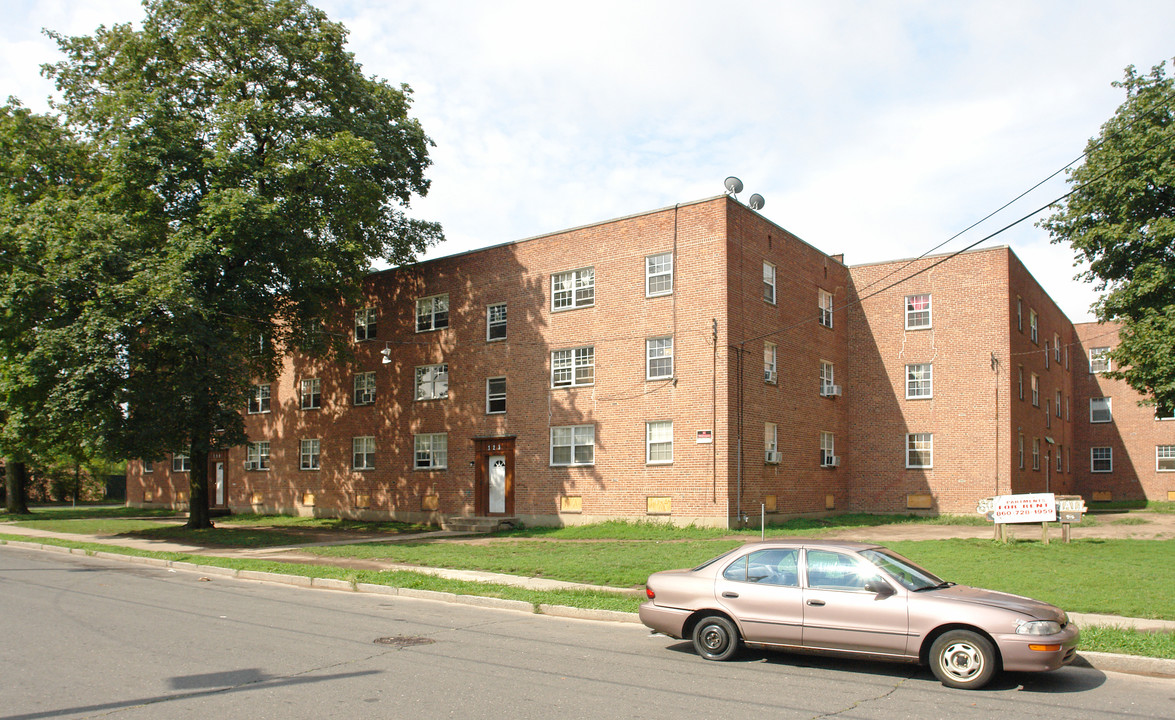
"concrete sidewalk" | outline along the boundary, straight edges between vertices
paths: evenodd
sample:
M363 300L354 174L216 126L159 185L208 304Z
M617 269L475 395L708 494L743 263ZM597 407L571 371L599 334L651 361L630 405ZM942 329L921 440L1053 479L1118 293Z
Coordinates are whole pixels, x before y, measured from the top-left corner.
M600 586L490 572L434 568L375 560L348 558L330 558L303 552L307 548L389 541L387 535L268 548L229 549L128 537L60 533L0 523L0 534L20 535L31 538L52 538L143 550L202 556L250 559L373 570L402 570L450 579L506 585L541 591L566 589L602 591L625 594L642 595L641 589ZM449 593L391 588L335 580L250 571L227 571L223 568L195 564L157 561L162 565L175 569L202 571L220 575L228 574L241 579L276 582L315 588L396 594L437 600L488 605L528 612L536 611L532 603ZM1082 651L1075 663L1101 670L1175 678L1175 660ZM1079 626L1112 626L1148 631L1175 632L1175 621L1156 620L1097 614L1069 613L1069 618ZM546 605L538 607L542 613L575 618L639 623L635 614ZM440 531L396 536L396 540L410 541L422 538L459 537L470 533ZM24 542L11 542L15 546L60 552L60 547ZM137 562L151 560L112 553L102 553L103 558Z

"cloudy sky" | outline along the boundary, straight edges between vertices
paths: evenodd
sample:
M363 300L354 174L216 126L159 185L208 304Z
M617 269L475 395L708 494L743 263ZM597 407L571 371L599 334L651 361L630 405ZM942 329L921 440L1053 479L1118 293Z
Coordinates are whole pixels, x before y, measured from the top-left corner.
M535 2L528 0L317 0L316 4L351 30L350 47L367 72L414 88L414 112L434 141L431 193L413 204L413 215L442 222L448 239L431 256L446 255L717 195L730 174L744 180L743 201L756 192L766 197L765 216L828 253L844 253L848 264L916 256L943 242L1074 160L1125 96L1111 85L1130 63L1144 70L1174 56L1175 3L1169 0L964 2L852 1L719 3L712 0ZM0 99L12 95L42 112L53 88L39 76L38 64L60 58L41 28L88 35L99 25L140 20L143 11L137 0L4 0L5 21L0 28ZM1010 245L1073 320L1090 319L1093 286L1075 281L1073 253L1028 221L985 243ZM1043 206L1067 191L1062 175L942 249L958 249Z

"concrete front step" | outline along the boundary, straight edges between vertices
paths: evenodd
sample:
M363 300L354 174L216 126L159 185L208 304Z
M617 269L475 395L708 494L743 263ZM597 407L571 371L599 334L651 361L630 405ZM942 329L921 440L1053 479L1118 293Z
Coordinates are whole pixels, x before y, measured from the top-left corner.
M442 519L442 529L449 531L483 533L490 533L502 529L506 529L521 526L520 521L515 517L484 517L450 516Z

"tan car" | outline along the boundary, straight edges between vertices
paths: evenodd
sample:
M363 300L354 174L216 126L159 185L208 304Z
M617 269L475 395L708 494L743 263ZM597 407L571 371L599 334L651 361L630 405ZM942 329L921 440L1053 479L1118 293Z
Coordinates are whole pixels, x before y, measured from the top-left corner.
M649 576L646 588L648 601L640 606L640 620L653 630L675 638L690 639L699 655L712 661L732 658L742 645L828 654L839 653L929 665L944 686L975 689L986 685L998 671L1050 671L1073 661L1080 633L1060 608L1030 598L949 583L884 547L860 543L792 540L750 543L689 570L662 571Z

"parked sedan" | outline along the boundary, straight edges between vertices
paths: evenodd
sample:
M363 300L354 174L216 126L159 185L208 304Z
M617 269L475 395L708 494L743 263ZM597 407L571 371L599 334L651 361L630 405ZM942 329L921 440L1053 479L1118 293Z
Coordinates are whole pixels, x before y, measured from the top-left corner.
M707 660L727 660L734 656L742 645L821 653L843 654L927 664L945 686L974 689L985 686L1000 669L1011 671L1050 671L1073 661L1080 633L1060 608L1033 599L946 582L907 559L883 547L861 543L794 540L750 543L692 569L657 572L649 577L639 619L648 627L671 637L691 640L697 653Z

